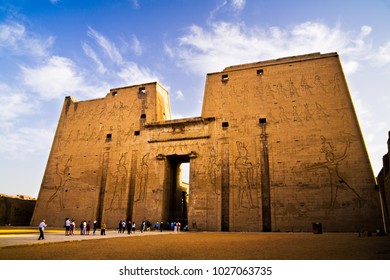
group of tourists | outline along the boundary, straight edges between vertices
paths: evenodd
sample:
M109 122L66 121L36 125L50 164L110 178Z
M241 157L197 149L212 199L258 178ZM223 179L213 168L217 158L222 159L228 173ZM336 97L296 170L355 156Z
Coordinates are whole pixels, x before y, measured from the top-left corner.
M189 230L187 226L182 229L180 222L170 221L172 222L156 222L154 226L155 231L171 230L175 232L179 232L182 230ZM98 228L98 223L95 219L92 224L91 221L82 220L79 226L80 230L80 235L90 235L91 227L93 227L93 235L95 235ZM130 221L120 220L118 224L118 233L124 233L126 230L128 234L135 234L136 230L136 226L135 222ZM65 221L65 235L68 236L74 235L76 227L76 223L74 219L66 218ZM140 227L140 232L151 231L152 223L147 220L143 220ZM44 239L44 230L47 226L44 219L43 219L39 226L40 235L38 240ZM106 225L103 221L100 225L100 235L106 235Z
M135 233L136 225L135 227L135 222L130 221L130 219L126 224L126 221L124 220L120 220L118 226L118 233L124 233L126 229L128 234Z
M181 229L186 230L187 226L186 225L183 229L180 222L176 222L173 221L169 222L156 222L154 226L154 231L158 231L162 232L164 230L171 230L175 232L179 232ZM118 233L123 233L127 230L127 234L135 233L136 227L136 226L135 222L130 221L126 222L125 220L120 220L118 224ZM143 220L140 226L140 232L142 233L146 231L146 232L150 232L152 227L152 223L148 220Z
M74 219L66 218L65 221L65 234L66 236L73 235L76 227L76 223ZM79 226L80 230L80 235L88 235L90 234L91 226L91 221L82 220ZM98 227L96 219L94 222L93 220L93 234L94 236ZM102 225L101 229L103 229L103 224L104 226L104 231L101 231L101 235L105 235L105 225L103 222Z
M183 229L180 222L170 221L172 222L156 222L154 225L154 230L162 232L164 230L171 230L175 232L179 232L182 230L188 230L186 225ZM92 234L95 235L98 228L98 223L95 219L93 222L84 220L81 221L79 226L80 230L80 235L89 235L92 228L93 230ZM128 234L135 234L136 226L135 222L123 220L120 220L118 224L118 233L123 233L127 231ZM74 235L76 227L76 223L74 219L66 218L65 221L65 235ZM152 223L147 220L143 220L140 227L140 232L151 231ZM100 235L106 235L106 225L103 221L100 226Z

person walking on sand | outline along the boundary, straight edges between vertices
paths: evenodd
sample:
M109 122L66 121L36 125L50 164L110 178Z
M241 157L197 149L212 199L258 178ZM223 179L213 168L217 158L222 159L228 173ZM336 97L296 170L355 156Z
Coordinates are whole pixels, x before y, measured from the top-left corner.
M44 218L40 224L39 223L39 228L40 234L38 240L43 239L44 239L44 228L47 227L46 222L45 224L45 220Z

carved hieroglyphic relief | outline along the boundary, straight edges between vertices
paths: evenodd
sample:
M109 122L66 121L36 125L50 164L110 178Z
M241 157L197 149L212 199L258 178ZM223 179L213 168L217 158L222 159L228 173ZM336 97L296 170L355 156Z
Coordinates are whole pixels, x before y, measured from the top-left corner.
M235 169L237 170L239 175L238 198L238 208L257 208L257 192L254 178L256 170L258 167L258 165L249 161L248 156L248 150L246 146L243 142L237 141L236 143L239 156L236 159L234 165Z
M290 97L295 98L301 97L300 96L300 94L299 94L297 89L294 84L293 80L290 77L289 83L290 93Z
M272 98L272 100L273 100L277 99L275 97L276 92L274 90L273 91L271 86L268 82L267 85L265 87L265 94L266 98L264 99L269 100L267 99Z
M318 121L323 121L329 124L331 114L334 118L335 114L332 110L336 110L336 115L342 116L344 109L342 101L339 104L343 109L334 108L336 107L328 108L324 105L323 98L333 99L335 94L341 94L340 79L340 73L336 72L332 78L324 82L321 75L317 74L311 77L303 74L298 82L291 77L287 80L279 81L275 81L273 85L268 82L264 87L264 94L260 97L263 102L267 102L272 106L269 110L267 114L276 117L274 121L268 122L277 125L281 123L285 125L291 125L291 120L300 125L305 125L309 121L314 122L316 126ZM290 107L285 105L280 105L279 99L288 99L295 103ZM305 98L305 103L300 102L301 98Z
M210 152L208 160L208 169L207 171L209 180L212 187L215 193L219 195L220 193L218 190L217 181L216 183L217 175L217 155L214 147L213 146L210 150Z
M146 199L146 191L148 179L149 167L148 162L150 153L146 153L142 158L140 167L138 170L137 175L138 183L136 186L135 198L134 202L143 201Z
M327 93L326 88L326 87L321 80L321 76L320 75L316 75L314 79L314 81L315 89L317 90L317 94L325 94Z
M325 161L317 163L311 164L307 164L303 167L308 171L319 169L326 169L329 176L330 194L329 209L333 209L336 203L338 195L338 191L342 189L351 191L356 198L357 198L359 202L359 206L362 206L362 203L364 200L358 193L353 186L349 184L347 179L340 173L339 168L342 163L345 162L349 155L350 139L346 138L344 145L344 151L341 153L337 151L336 147L325 138L325 136L321 135L321 139L322 145L320 151L324 155Z
M50 211L63 223L63 215L96 217L105 220L108 227L116 227L116 219L129 218L139 224L145 217L152 222L171 219L179 205L171 193L174 168L182 161L191 161L188 212L182 212L183 221L188 220L189 229L235 231L264 231L291 230L310 231L312 222L323 221L329 231L350 230L375 216L377 194L369 189L372 176L351 101L337 55L322 56L318 54L297 58L293 57L229 68L221 72L208 74L201 117L164 121L164 113L169 116L169 96L159 99L157 84L134 85L110 90L105 98L79 102L72 98L66 99L40 193L41 200L34 224ZM369 229L379 228L372 222ZM228 74L229 80L221 79Z
M55 208L59 208L61 209L66 207L66 203L65 194L67 186L78 179L72 177L71 173L72 161L72 155L67 160L63 167L59 165L61 165L59 156L57 159L55 172L56 176L55 190L53 194L49 198L46 203L46 207L49 208L53 205Z
M85 160L87 156L80 157L75 160L74 156L60 156L55 159L56 160L54 172L55 172L50 179L53 185L43 185L43 188L48 190L51 194L46 202L46 208L67 209L77 208L94 209L96 204L96 196L98 192L96 185L97 180L96 167L92 167L92 169L85 169L76 175L74 171L72 173L72 168L78 165L80 159ZM50 191L54 189L54 192Z
M127 181L128 174L127 165L127 152L122 154L116 166L116 170L112 173L111 185L113 189L113 193L109 206L107 210L112 210L121 209L125 207L125 203L122 203L122 201L125 197L128 179Z
M306 95L306 96L310 96L313 95L312 89L313 87L308 84L306 80L306 77L303 75L302 74L301 81L300 85L302 90Z

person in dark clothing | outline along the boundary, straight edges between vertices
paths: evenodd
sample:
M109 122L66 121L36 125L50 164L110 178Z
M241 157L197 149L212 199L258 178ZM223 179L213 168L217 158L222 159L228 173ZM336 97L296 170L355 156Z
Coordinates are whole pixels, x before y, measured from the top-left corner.
M93 234L95 235L96 230L97 228L97 222L98 221L94 220L93 225Z
M120 220L118 226L118 233L121 233L123 228L122 220Z
M89 220L86 226L86 233L88 236L90 232L90 228L91 226L90 221Z
M126 227L128 234L131 234L132 226L132 222L130 221L129 220L126 226Z

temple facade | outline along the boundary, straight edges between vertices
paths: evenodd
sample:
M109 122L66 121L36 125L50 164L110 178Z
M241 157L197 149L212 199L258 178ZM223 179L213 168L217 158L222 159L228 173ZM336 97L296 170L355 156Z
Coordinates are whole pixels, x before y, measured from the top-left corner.
M379 195L375 188L376 182L340 61L337 53L303 55L228 67L221 72L207 74L202 111L199 117L172 120L168 92L157 82L112 89L104 98L82 101L69 97L65 98L31 224L35 225L44 217L50 226L63 226L65 218L103 222L109 227L116 227L120 219L132 220L138 225L144 220L155 222L179 221L191 230L222 231L311 231L314 223L321 223L324 231L373 231L381 227L382 223ZM189 185L183 189L180 176L180 165L189 163Z

